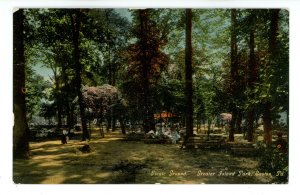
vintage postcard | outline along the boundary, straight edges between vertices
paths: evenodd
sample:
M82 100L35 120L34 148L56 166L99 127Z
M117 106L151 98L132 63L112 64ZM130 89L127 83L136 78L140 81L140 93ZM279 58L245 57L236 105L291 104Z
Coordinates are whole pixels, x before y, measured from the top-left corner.
M118 8L88 9L20 8L13 11L13 109L14 115L13 140L13 181L17 184L285 184L289 183L289 12L285 9L227 9L182 8L178 9L162 8L136 9Z

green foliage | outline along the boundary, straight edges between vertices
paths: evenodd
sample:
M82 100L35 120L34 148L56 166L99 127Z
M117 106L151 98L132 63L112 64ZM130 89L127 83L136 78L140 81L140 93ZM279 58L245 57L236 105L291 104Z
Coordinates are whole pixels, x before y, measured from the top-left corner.
M155 97L154 102L155 107L154 108L155 112L168 111L178 116L183 115L184 107L185 107L184 88L184 83L179 80L170 78L170 77L164 75L159 84L154 88L154 92L153 92Z
M271 56L269 45L270 33L270 14L272 10L241 10L237 9L237 33L238 49L238 77L233 81L230 80L229 72L229 63L225 61L223 65L225 72L224 78L225 82L225 89L229 93L232 86L238 86L238 92L236 89L232 101L235 106L244 110L254 109L258 117L262 116L262 109L261 109L266 102L272 102L272 111L274 116L277 113L288 111L288 67L289 63L288 56L289 49L288 42L288 14L285 10L280 10L279 25L278 33L276 37L277 45L276 56ZM250 54L249 31L254 28L255 29L254 52L254 59L250 59L249 52ZM249 76L252 70L254 72L255 80L252 86L249 81ZM256 64L258 70L253 70L249 68L250 60L253 60ZM271 120L275 121L274 117Z
M158 27L158 22L155 18L156 14L156 10L148 9L143 12L139 11L135 12L136 18L135 24L133 27L133 34L136 39L137 37L137 42L129 46L128 51L129 62L128 66L129 74L138 82L142 81L146 76L148 80L150 85L155 85L160 77L161 73L166 67L168 64L168 58L162 50L162 47L166 44L167 40L165 36ZM147 72L147 76L143 74L143 70ZM144 28L142 32L141 28Z
M132 40L132 44L128 46L126 54L127 66L126 73L127 77L123 85L124 93L127 94L127 98L131 104L130 108L137 118L143 119L144 123L145 131L150 130L153 126L154 99L153 92L160 79L163 71L166 69L169 62L168 56L164 53L163 48L167 43L167 31L163 28L158 28L161 24L159 19L163 19L168 15L162 14L160 10L148 9L143 10L137 10L132 12L133 18L133 25L131 30Z
M91 56L84 55L83 57L86 58L87 64L85 63L86 70L93 78L91 80L93 84L91 85L100 85L106 83L114 85L117 84L119 76L118 74L124 61L124 52L129 43L128 43L130 28L128 19L122 16L114 9L100 9L98 10L89 10L88 15L90 17L91 23L90 25L86 27L86 31L93 34L88 37L88 41L94 40L93 48L89 47L82 51L89 51L95 54L93 58L91 58L96 60L92 63L89 62Z
M143 118L145 80L149 81L150 101L150 108L155 112L167 110L182 117L185 109L184 93L185 39L185 14L184 9L147 9L147 23L145 31L141 31L139 10L97 9L80 9L81 16L80 43L80 61L82 68L81 78L83 85L92 86L98 86L107 83L117 86L128 101L127 114L129 120L138 121ZM199 119L213 119L223 112L230 112L231 108L235 107L243 111L242 116L250 108L254 108L258 118L262 115L262 105L268 101L272 102L272 118L275 123L279 112L288 111L289 84L288 80L289 60L289 33L288 22L289 16L287 11L281 10L277 37L277 56L271 56L268 48L270 33L270 10L237 9L237 25L236 29L238 53L238 68L236 78L232 81L230 73L230 49L231 27L230 16L231 10L217 9L193 9L192 36L193 53L192 60L193 65L194 115ZM75 9L25 9L25 32L26 64L31 67L41 65L52 71L50 80L45 83L44 79L35 74L33 70L27 70L26 84L29 90L27 99L29 112L33 115L48 107L40 102L39 97L43 96L47 103L51 102L53 109L62 108L63 115L67 115L67 105L71 106L76 94L74 89L75 77L72 40L72 32L70 15ZM253 87L249 87L249 30L255 28L255 46L254 51L257 64L257 79ZM146 69L147 75L142 72ZM233 93L232 86L236 87Z
M40 111L39 115L45 118L45 119L49 119L53 117L55 117L56 113L56 109L55 104L51 103L50 103L45 102L41 103L40 107Z
M288 152L281 148L284 146L278 145L267 146L264 144L260 143L258 147L259 151L259 165L260 171L271 173L274 177L273 183L287 183L288 181Z
M26 66L26 75L25 73L26 81L26 98L27 116L30 121L32 117L40 112L40 107L38 106L42 103L41 97L46 97L46 89L50 87L50 85L49 81L45 81L43 77L37 74L30 66Z

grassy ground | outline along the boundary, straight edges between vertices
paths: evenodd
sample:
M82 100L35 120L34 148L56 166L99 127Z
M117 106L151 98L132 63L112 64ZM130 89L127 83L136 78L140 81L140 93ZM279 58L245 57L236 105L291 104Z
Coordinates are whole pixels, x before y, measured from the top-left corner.
M262 174L256 174L258 162L255 158L247 157L236 157L225 151L193 150L181 150L179 145L144 144L143 142L128 142L124 141L122 135L118 133L106 134L105 138L101 138L96 134L91 135L93 138L88 142L83 142L78 140L70 140L67 145L62 145L60 140L37 142L30 143L32 157L28 160L14 160L14 166L13 175L15 183L46 184L74 183L78 184L85 183L107 184L116 183L144 183L149 184L160 183L165 184L170 183L175 184L192 183L190 184L209 183L213 184L224 183L269 183L273 178ZM79 148L88 143L93 150L89 153L82 153ZM243 171L244 175L240 175Z

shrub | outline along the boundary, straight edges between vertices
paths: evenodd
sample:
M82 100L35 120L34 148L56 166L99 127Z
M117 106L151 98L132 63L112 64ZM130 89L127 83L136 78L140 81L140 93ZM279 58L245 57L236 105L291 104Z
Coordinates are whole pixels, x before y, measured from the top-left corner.
M288 181L288 151L282 148L283 146L279 144L273 144L272 146L268 146L265 144L260 143L259 145L258 143L259 155L259 169L262 171L271 173L274 177L274 180L271 182L278 183L287 183Z

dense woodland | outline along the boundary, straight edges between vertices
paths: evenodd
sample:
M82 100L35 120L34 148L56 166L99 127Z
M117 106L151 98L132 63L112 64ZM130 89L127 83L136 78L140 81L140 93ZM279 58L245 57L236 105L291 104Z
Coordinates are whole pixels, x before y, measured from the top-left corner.
M30 154L29 139L34 117L42 117L58 130L63 129L70 131L78 124L82 130L82 140L91 140L91 128L99 127L104 123L107 129L113 131L120 130L124 134L136 125L141 125L143 132L155 131L156 119L154 114L166 111L177 117L171 120L185 130L185 139L194 136L194 130L206 124L208 135L213 125L218 127L222 123L220 113L230 113L232 117L226 126L228 141L234 141L235 135L243 133L248 142L254 141L258 126L263 125L264 142L269 146L276 129L287 133L287 121L282 122L282 113L288 114L289 66L289 16L287 10L271 9L144 9L137 10L115 9L20 9L14 13L14 66L14 97L13 111L15 115L14 138L14 157L26 157ZM48 76L42 75L42 71L49 72Z

